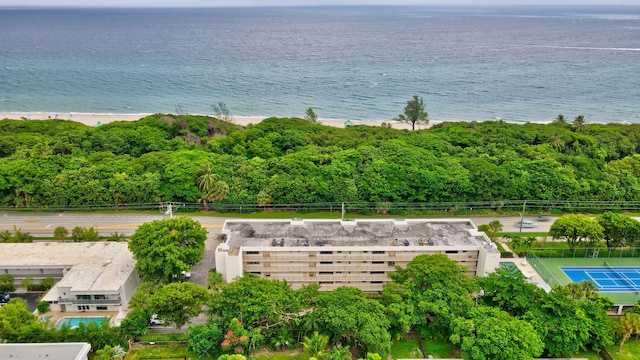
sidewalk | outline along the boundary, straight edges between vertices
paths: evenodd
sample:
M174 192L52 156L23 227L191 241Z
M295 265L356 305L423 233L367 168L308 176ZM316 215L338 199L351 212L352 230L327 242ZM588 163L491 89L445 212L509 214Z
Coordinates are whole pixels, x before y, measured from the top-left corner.
M540 276L530 263L524 258L519 257L517 253L513 252L505 243L501 243L502 247L507 251L513 254L513 262L525 277L529 283L533 283L547 292L551 292L551 286L548 285Z

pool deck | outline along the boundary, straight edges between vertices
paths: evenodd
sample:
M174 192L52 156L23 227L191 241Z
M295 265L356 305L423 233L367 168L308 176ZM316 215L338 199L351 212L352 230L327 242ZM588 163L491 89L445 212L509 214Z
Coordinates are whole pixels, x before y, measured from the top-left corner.
M89 317L110 317L109 325L113 327L113 322L118 313L117 311L93 311L75 312L65 311L67 312L50 311L43 314L38 315L38 317L45 317L50 316L49 321L55 327L62 318L67 318L74 317L72 318Z
M512 252L510 248L505 243L501 243L501 244L505 250L513 253L514 257L510 259L506 258L500 259L506 262L513 262L516 266L521 272L528 280L528 282L533 283L548 292L552 289L551 288L538 273L528 261L524 258L519 257L515 252Z

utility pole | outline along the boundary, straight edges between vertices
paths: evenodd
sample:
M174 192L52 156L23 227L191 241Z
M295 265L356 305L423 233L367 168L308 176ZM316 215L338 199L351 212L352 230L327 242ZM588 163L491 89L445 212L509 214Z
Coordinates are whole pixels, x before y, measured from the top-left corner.
M524 219L523 218L525 210L526 204L526 199L523 203L522 211L520 212L521 218L519 225L519 232L521 235L522 231L522 228Z
M173 216L172 203L169 203L166 210L165 214L168 218L172 218Z

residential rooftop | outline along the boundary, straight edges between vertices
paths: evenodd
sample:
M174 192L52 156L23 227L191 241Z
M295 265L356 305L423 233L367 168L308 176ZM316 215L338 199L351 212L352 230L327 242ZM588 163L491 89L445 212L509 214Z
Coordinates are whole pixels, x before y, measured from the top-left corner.
M470 219L409 219L405 220L383 219L361 219L349 221L333 220L305 220L301 219L285 220L245 220L227 220L222 231L227 235L227 243L230 251L235 252L241 247L292 247L303 246L307 247L354 246L453 246L458 247L483 245L486 240L486 236L477 229Z
M0 344L0 360L38 359L67 360L80 360L87 359L87 355L91 349L90 343L15 343L13 344Z
M117 291L133 270L136 262L128 248L128 242L84 242L78 243L56 242L36 242L32 243L0 243L0 268L50 268L69 269L61 281L55 284L59 287L69 287L73 291L99 292L104 291Z

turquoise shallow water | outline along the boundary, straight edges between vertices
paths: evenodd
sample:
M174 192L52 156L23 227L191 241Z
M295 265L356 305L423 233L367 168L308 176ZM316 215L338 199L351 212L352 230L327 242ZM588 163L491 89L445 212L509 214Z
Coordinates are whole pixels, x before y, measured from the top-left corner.
M81 323L88 324L86 325L93 323L98 324L102 323L102 321L110 319L110 317L64 317L57 323L56 327L59 329L66 325L70 326L71 328L79 326Z
M570 119L582 113L589 122L640 122L640 7L500 7L478 8L415 7L322 7L314 8L183 9L0 9L0 111L139 113L167 112L211 114L210 105L222 100L237 116L303 116L306 108L312 107L320 118L388 120L402 112L405 102L415 94L423 97L432 120L482 120L500 118L510 121L550 121L559 113Z

